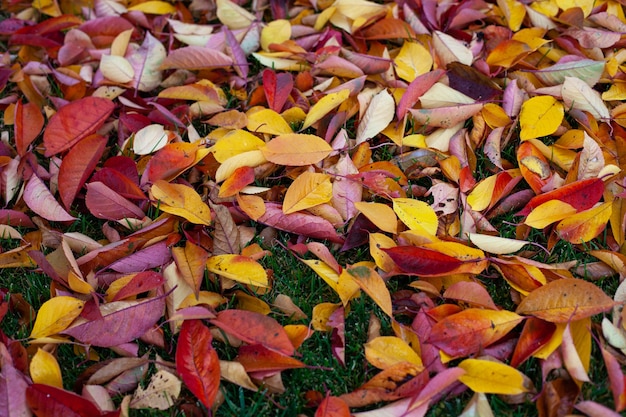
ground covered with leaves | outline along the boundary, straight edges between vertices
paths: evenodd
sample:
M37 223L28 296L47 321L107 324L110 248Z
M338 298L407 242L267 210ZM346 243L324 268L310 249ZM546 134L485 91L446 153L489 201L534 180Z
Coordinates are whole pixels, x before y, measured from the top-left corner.
M626 18L622 2L613 0L482 1L254 0L133 1L115 0L2 0L0 31L0 106L2 113L0 152L0 416L232 415L247 416L423 416L562 415L616 416L626 408L626 312L621 311L626 297L626 180L626 74Z

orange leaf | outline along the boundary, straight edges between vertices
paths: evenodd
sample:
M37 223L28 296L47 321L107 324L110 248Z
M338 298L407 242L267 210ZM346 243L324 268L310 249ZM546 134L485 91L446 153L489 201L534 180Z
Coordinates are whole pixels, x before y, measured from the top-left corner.
M24 156L26 153L30 144L36 139L44 125L44 118L40 110L35 103L29 102L31 103L22 104L22 100L20 100L16 103L15 108L14 133L17 152L19 156Z
M281 165L290 166L302 166L319 163L331 153L332 149L328 143L318 136L306 134L285 134L276 137L267 143L265 147L260 149L264 156L268 161Z
M315 413L315 417L349 417L351 416L349 408L342 398L331 396L327 396L322 402L319 406Z
M573 278L569 279L560 279L549 283L531 292L519 305L516 311L517 313L531 315L553 323L564 323L579 320L611 309L615 304L612 299L608 296L597 286L589 282L579 279Z
M221 198L231 197L235 195L245 187L254 182L255 178L254 168L248 166L244 166L236 169L231 176L227 178L221 186L218 195Z

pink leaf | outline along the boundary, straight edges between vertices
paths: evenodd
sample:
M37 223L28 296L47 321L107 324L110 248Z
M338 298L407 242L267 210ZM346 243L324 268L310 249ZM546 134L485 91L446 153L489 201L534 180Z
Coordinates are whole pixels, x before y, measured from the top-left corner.
M162 63L161 69L183 69L192 70L209 69L219 67L227 67L233 65L233 60L228 56L217 50L198 46L189 46L173 50Z
M439 79L445 75L445 71L441 69L438 69L421 75L415 78L409 85L399 102L396 111L397 120L402 120L406 114L409 108L411 108L418 102L419 98L435 84Z
M593 401L583 401L575 405L575 408L590 417L620 417L620 414L604 406Z
M265 203L266 210L263 216L259 217L258 222L265 224L284 231L318 239L326 239L338 243L343 243L343 238L339 236L331 223L324 219L317 216L300 212L284 215L281 205L273 203Z
M25 391L29 384L25 375L20 372L10 363L3 361L0 374L0 415L8 417L18 417L29 416L30 412L26 404ZM4 344L1 348L5 349Z
M165 295L147 301L134 304L122 302L121 306L127 306L107 315L103 311L103 318L96 320L80 322L61 332L73 337L82 343L102 347L111 347L129 342L141 336L154 326L163 315L165 307ZM116 303L107 303L101 309L109 307Z
M29 208L47 220L52 221L72 221L76 219L64 210L43 182L36 175L32 175L25 188L23 198Z
M92 182L87 185L86 204L89 209L94 216L102 219L113 220L120 220L126 218L136 218L140 219L145 216L144 212L134 204L111 189L101 182Z

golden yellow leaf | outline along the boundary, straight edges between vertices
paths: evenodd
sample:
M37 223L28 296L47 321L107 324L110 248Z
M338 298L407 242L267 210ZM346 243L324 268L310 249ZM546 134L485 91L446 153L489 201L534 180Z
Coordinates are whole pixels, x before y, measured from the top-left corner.
M533 209L524 221L525 224L534 228L541 229L555 222L563 219L576 213L576 209L571 205L560 200L551 200L537 206L534 210Z
M60 332L68 327L81 312L84 306L84 301L68 296L58 296L46 301L40 308L29 338L40 338L50 336Z
M528 243L527 241L500 237L476 233L469 233L468 236L470 241L479 248L487 252L495 254L507 254L515 252L519 250Z
M265 207L264 200L260 197L253 195L245 195L237 194L236 198L240 209L253 220L257 221L256 220L265 214L266 209Z
M398 77L408 82L413 81L416 77L429 71L432 67L433 63L433 59L430 51L421 44L417 42L404 42L398 54L394 60Z
M510 118L506 113L502 107L494 103L486 103L482 109L481 114L485 120L485 121L491 128L504 127L508 126L512 122Z
M284 214L288 214L292 213L325 203L329 202L332 197L332 186L329 175L321 173L317 173L305 171L296 178L287 190L283 202L282 209Z
M529 54L532 50L526 43L512 39L509 39L499 43L489 54L486 59L487 64L494 66L500 66L505 68L509 68Z
M368 294L381 309L386 314L391 317L392 315L392 303L390 294L385 283L378 273L373 268L362 265L358 265L347 268L346 270L354 279L354 280L363 291Z
M266 109L258 110L254 109L247 112L248 121L247 125L247 129L252 132L256 132L265 133L273 135L284 135L293 133L292 129L283 117L278 113L270 109Z
M564 110L563 105L552 96L537 96L525 101L522 105L520 115L520 127L521 125L520 139L525 140L532 139L553 134L562 123L564 116Z
M517 32L520 28L526 14L525 5L516 0L498 0L497 3L500 8L504 13L509 27L513 32Z
M301 129L306 129L325 116L334 109L340 105L349 97L350 91L349 89L344 89L342 90L325 96L312 106L307 114L303 125Z
M150 14L162 15L165 14L173 14L177 11L175 7L171 4L164 1L151 0L139 3L133 6L128 8L129 11L138 11Z
M386 272L390 271L394 268L395 264L393 261L382 249L390 248L396 246L395 241L389 237L381 233L369 233L369 242L370 254L374 260L377 267Z
M524 384L524 378L522 373L511 366L489 360L477 359L465 359L457 366L467 372L459 377L459 381L466 385L475 392L484 393L511 395L521 394L528 391Z
M314 330L319 331L328 331L330 330L327 324L330 317L337 309L341 307L341 304L327 303L321 303L314 306L312 312L312 317L311 324Z
M467 197L467 202L474 211L481 211L485 209L490 205L493 193L497 180L497 175L491 175L478 183L470 193Z
M63 381L60 367L55 357L50 353L38 347L36 354L32 357L29 368L30 373L33 383L44 384L63 389Z
M555 0L558 7L565 11L572 8L578 8L582 9L584 17L590 16L589 15L597 3L593 0Z
M71 269L68 273L68 284L72 290L80 294L89 294L94 292L94 288L87 282L73 271Z
M556 231L560 238L569 242L577 244L587 242L599 235L605 228L607 223L611 216L612 210L612 202L608 201L598 206L572 215L565 218L556 226Z
M403 340L394 336L379 336L364 345L366 358L370 364L380 369L386 369L399 363L408 362L422 368L423 364L421 359L417 353Z
M273 43L279 44L285 41L290 39L291 35L291 25L289 21L284 19L278 19L270 22L262 29L261 36L261 40L260 40L262 49L269 52L269 45Z
M397 234L397 218L392 208L385 204L379 203L359 201L360 202L355 202L355 208L359 211L380 229L386 232Z
M216 182L219 183L227 179L239 168L246 166L254 168L268 161L261 150L252 150L246 152L240 153L229 158L220 165L216 172L215 177Z
M237 301L237 309L251 311L259 313L264 315L268 315L271 311L270 306L265 302L259 298L248 294L239 290L235 292L235 297Z
M151 186L150 193L153 199L157 200L153 204L164 212L182 217L194 224L198 224L211 225L211 214L210 209L207 204L203 202L199 194L191 187L181 184L172 184L162 180L158 180Z
M228 159L234 156L248 151L257 150L264 146L265 142L256 136L247 131L238 129L228 132L215 143L210 149L218 162L223 163Z
M408 198L395 198L393 201L393 210L401 221L411 230L415 229L418 230L422 229L433 235L437 234L438 223L438 219L437 215L431 206L424 202L419 200Z
M249 257L233 254L224 254L210 257L206 263L207 269L211 272L239 282L260 287L268 287L268 279L266 271L260 264Z
M318 163L328 156L333 151L328 143L318 136L307 134L283 134L269 141L261 151L267 160L280 165L291 166L303 166Z

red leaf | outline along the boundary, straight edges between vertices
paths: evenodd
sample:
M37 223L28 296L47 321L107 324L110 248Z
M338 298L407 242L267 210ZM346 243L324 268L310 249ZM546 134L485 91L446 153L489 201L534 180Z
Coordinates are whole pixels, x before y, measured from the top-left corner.
M19 156L24 156L28 150L29 145L34 141L41 131L44 125L45 120L40 110L35 103L22 104L21 99L16 103L15 110L14 133L17 152Z
M349 408L345 402L341 398L332 396L327 396L322 402L319 406L315 413L315 417L350 417L350 412Z
M26 390L26 398L27 402L34 414L38 417L91 417L103 415L94 403L83 397L71 392L51 386L43 384L32 384ZM115 413L106 413L106 415L119 415L119 411Z
M268 104L271 109L280 113L284 105L287 101L293 88L294 83L292 75L288 73L282 73L276 74L272 69L266 69L263 73L263 87Z
M80 188L83 186L88 177L95 168L104 151L107 140L104 136L98 135L92 135L74 145L63 160L59 170L59 193L64 206L69 209Z
M129 342L141 336L154 326L163 315L165 307L165 297L162 296L135 304L123 304L124 308L107 315L103 314L103 318L99 320L78 322L62 332L73 337L83 343L103 347L112 347ZM112 303L104 304L104 308L110 307Z
M557 189L537 196L531 199L521 211L516 215L526 216L535 208L544 203L551 200L559 200L571 205L579 211L585 210L591 208L599 201L603 194L604 190L604 184L602 180L598 178L591 178L578 181L565 185Z
M268 349L260 344L254 344L252 345L242 345L239 349L236 361L242 364L247 372L274 372L289 369L304 368L305 364L296 359Z
M220 369L218 356L212 345L212 336L209 329L199 320L188 320L183 323L178 340L176 355L176 370L189 390L200 400L208 410L212 407L218 392L220 381Z
M238 338L247 343L254 344L261 344L270 349L286 355L292 355L295 350L293 345L283 327L274 319L259 313L248 311L231 309L223 311L219 313L216 319L211 321L211 323L228 333L233 335Z
M556 329L556 325L534 317L529 317L526 322L517 343L511 359L510 365L516 368L520 365L547 343L549 342Z
M327 239L336 243L343 243L343 238L337 234L335 229L330 222L320 217L302 212L298 212L285 215L282 210L281 205L272 203L265 203L266 210L264 215L258 218L258 222L288 232L318 239Z
M138 185L138 179L134 182L134 178L115 168L108 167L108 162L112 160L113 158L106 161L105 166L94 174L91 179L91 183L100 182L102 183L123 197L129 199L135 199L144 200L148 198ZM134 175L137 176L136 169Z
M163 179L168 181L173 179L184 170L193 164L198 146L196 144L184 142L179 142L166 145L155 154L149 161L143 176L147 182L153 183L158 180Z
M115 106L112 101L103 98L93 97L87 97L67 104L51 117L45 130L43 139L46 149L45 156L49 157L63 151L68 149L81 140L94 133L101 127L112 112Z
M398 267L402 273L413 275L418 275L428 277L434 277L449 274L464 263L456 258L433 250L411 246L399 246L382 250L387 253Z

